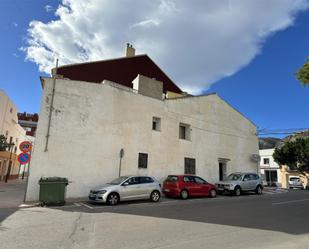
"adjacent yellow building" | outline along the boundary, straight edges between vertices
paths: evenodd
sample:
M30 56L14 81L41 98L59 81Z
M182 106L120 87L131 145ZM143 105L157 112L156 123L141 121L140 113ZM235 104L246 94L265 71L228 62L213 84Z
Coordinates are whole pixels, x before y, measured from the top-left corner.
M0 90L0 135L4 135L7 139L8 143L12 144L10 148L6 151L0 151L0 181L4 181L7 175L9 179L14 179L18 178L19 173L21 174L20 170L20 166L16 156L20 153L19 145L22 141L29 140L26 136L26 132L18 123L17 112L18 112L17 108L3 90ZM11 159L11 167L10 174L8 175L9 165Z

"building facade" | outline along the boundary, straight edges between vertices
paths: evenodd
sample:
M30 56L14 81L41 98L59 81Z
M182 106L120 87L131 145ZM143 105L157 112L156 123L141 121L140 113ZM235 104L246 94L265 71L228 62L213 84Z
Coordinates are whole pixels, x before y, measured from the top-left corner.
M4 181L8 176L8 179L16 179L23 172L23 168L21 168L16 156L20 153L19 144L23 141L28 140L26 135L26 131L18 124L17 112L17 108L4 91L0 90L0 135L4 135L7 139L7 143L12 144L6 151L0 151L0 181Z
M39 117L37 113L32 114L24 112L25 113L18 113L18 121L19 125L23 127L26 131L26 135L34 138L36 133L37 126L38 120Z
M162 181L168 174L177 174L190 173L199 175L211 182L224 178L227 174L237 171L245 171L258 172L258 163L251 158L258 153L258 142L255 125L228 104L216 94L211 94L203 96L185 96L180 92L174 92L166 85L163 79L138 74L131 82L131 87L106 80L100 83L74 80L61 76L64 79L42 78L43 92L39 120L28 185L27 200L33 201L38 199L39 187L38 182L40 177L55 176L67 177L71 183L67 188L67 197L83 197L87 195L90 189L97 185L110 181L119 175L151 175ZM124 152L120 159L120 151ZM168 98L168 93L174 98Z
M263 177L265 184L266 182L268 186L275 186L282 187L281 170L278 164L274 161L273 157L274 149L261 149L263 150L259 150L260 158L260 164L261 176Z

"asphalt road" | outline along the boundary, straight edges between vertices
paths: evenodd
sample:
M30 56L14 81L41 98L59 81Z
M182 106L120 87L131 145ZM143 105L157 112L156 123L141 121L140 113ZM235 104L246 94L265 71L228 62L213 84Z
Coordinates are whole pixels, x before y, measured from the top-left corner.
M123 203L117 206L96 205L85 202L77 202L63 207L47 208L40 207L20 209L6 218L1 224L0 229L1 248L108 248L132 248L136 249L155 248L227 248L233 249L252 248L300 248L309 249L309 239L309 211L309 191L295 191L284 193L265 194L261 196L253 195L247 195L239 197L225 196L213 199L209 198L201 198L185 200L171 199L164 199L159 203L152 203L145 201Z

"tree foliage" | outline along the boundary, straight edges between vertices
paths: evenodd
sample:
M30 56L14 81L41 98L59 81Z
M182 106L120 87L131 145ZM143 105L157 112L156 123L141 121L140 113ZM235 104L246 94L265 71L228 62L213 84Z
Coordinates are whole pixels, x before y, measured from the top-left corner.
M304 171L309 171L309 138L299 138L294 141L289 141L284 144L281 148L276 148L273 155L274 160L280 165L287 165L292 170L297 170L302 173L306 172Z
M0 151L5 151L7 149L8 145L7 140L6 142L6 137L4 135L0 135Z
M309 58L308 56L306 63L302 66L303 67L299 69L296 74L297 80L299 80L300 81L302 85L307 86L305 85L309 85Z

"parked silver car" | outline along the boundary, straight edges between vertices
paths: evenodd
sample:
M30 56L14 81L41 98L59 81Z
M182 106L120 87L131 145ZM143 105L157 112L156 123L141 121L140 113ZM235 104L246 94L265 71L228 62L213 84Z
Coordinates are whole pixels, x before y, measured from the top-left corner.
M226 180L216 183L217 190L219 193L226 192L230 192L238 196L243 192L248 191L255 191L257 195L258 194L262 194L263 187L263 183L262 180L257 174L253 173L246 173L236 172L238 173L233 173L228 176Z
M160 198L161 194L161 186L159 182L155 178L147 176L124 176L116 179L108 183L90 190L89 196L89 200L100 203L106 203L110 205L116 205L120 201L134 200L145 199L149 199L154 202L158 202Z

